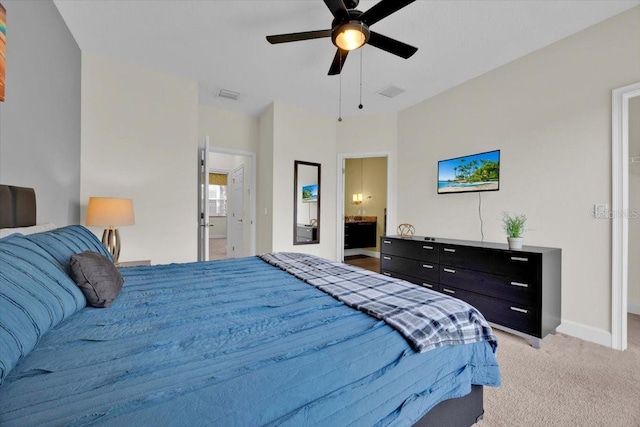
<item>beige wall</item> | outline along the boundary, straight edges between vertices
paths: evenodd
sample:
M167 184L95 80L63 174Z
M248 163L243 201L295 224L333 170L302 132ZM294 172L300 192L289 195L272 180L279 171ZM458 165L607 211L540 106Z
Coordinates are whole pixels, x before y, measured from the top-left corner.
M255 153L257 150L259 139L259 118L248 115L233 112L207 106L198 105L198 141L202 146L205 136L210 136L210 147L222 148Z
M274 125L275 107L272 103L259 119L259 140L257 160L257 212L256 216L257 226L257 253L264 253L273 251L273 226L274 216L273 212L274 202L274 139Z
M120 228L123 244L120 261L150 259L155 264L197 260L197 235L198 131L197 86L195 82L86 53L82 55L81 184L82 223L84 223L87 202L90 195L133 198L136 225ZM92 227L92 231L100 235L101 227Z
M401 216L414 225L419 234L446 237L480 240L480 222L478 216L478 193L436 195L436 166L438 160L501 148L501 176L500 191L481 194L485 241L505 242L500 225L501 211L524 212L529 218L527 226L533 230L525 233L525 244L556 247L563 249L562 304L563 331L602 343L610 342L611 296L611 222L594 218L590 212L595 203L611 203L611 90L637 80L640 75L640 6L441 94L399 114L398 167L398 208Z
M640 219L640 163L634 163L629 165L629 223L628 288L628 300L629 310L640 315L640 261ZM629 158L633 157L640 158L640 96L630 99L629 106Z
M284 251L303 252L321 256L330 259L336 259L336 166L336 118L311 112L279 103L275 103L273 107L273 168L271 172L273 181L272 230L273 251ZM293 245L293 177L295 160L307 161L321 164L320 243L309 245ZM259 181L263 179L263 171L259 171Z
M59 226L80 223L81 73L81 51L52 1L38 2L1 0L7 12L9 30L6 48L6 100L0 103L0 184L33 187L37 200L37 223L52 222Z

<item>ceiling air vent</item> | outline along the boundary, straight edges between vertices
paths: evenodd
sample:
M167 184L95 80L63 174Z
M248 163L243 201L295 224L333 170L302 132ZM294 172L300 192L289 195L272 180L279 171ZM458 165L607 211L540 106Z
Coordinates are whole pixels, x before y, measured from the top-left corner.
M404 92L405 92L405 90L394 85L390 84L377 93L379 93L379 94L389 98L392 98Z
M224 89L221 89L218 91L216 96L233 100L238 100L240 96L240 93Z

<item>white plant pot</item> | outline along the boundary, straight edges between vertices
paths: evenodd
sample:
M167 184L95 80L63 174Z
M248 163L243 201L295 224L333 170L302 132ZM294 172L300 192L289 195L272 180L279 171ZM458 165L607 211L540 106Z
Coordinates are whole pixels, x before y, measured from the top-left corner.
M523 238L521 237L507 237L509 249L522 249Z

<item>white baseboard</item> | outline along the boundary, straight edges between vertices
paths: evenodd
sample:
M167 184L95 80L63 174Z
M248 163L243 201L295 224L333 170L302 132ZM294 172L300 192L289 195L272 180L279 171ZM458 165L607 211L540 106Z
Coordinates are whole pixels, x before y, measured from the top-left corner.
M362 250L362 254L365 255L370 256L368 257L380 258L380 253L375 251Z
M362 255L361 250L359 249L345 249L344 251L344 255L345 257L350 256Z
M612 347L612 336L611 332L582 324L566 320L563 319L561 325L557 328L557 332L575 337L587 341L602 345L608 347Z
M351 256L361 255L378 258L380 257L380 253L375 251L371 251L359 248L355 248L357 249L345 249L344 252L344 257Z
M640 315L640 303L630 302L628 302L628 306L627 310L628 312L633 314Z

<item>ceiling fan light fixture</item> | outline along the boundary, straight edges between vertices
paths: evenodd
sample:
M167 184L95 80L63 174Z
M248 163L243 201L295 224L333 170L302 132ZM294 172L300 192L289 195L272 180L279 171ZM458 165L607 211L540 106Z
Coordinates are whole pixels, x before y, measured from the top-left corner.
M360 21L353 20L338 26L333 30L332 38L334 45L341 49L349 51L357 49L363 46L368 41L370 34L368 27Z

